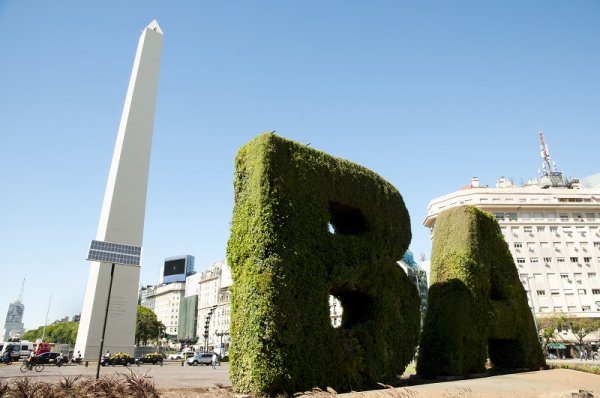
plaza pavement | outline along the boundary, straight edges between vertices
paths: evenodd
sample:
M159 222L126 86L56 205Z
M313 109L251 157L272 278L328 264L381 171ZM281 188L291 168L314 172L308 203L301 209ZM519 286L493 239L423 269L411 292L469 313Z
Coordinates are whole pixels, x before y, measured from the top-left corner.
M489 398L572 398L572 394L583 390L588 391L596 398L600 398L600 375L565 369L554 369L534 372L525 372L478 378L452 381L422 383L403 387L387 390L381 390L357 393L340 394L341 397L361 397L365 398L378 397L396 397L413 398L417 397L466 398L474 397ZM228 373L229 367L227 363L223 363L214 370L209 366L181 366L181 361L167 361L163 367L156 365L101 367L100 376L130 373L144 374L152 378L159 388L179 388L183 390L200 387L231 386ZM10 365L0 365L0 381L9 381L26 375L36 381L55 381L65 377L74 377L80 375L84 377L95 377L96 367L91 363L87 368L83 365L71 365L60 367L48 366L41 372L20 373L19 364ZM590 366L599 366L599 362L572 360L549 361L549 363L561 363L582 364Z

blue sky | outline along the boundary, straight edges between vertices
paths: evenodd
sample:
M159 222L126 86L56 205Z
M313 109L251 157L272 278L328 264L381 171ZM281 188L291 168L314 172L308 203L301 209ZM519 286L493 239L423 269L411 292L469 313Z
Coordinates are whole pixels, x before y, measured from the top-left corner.
M90 239L95 237L105 186L135 52L142 29L155 18L165 34L161 67L147 203L141 283L156 283L161 263L167 256L194 254L198 272L224 258L232 210L233 159L238 149L260 132L276 130L278 134L372 169L400 189L410 213L415 257L430 254L429 232L421 225L430 200L468 184L473 175L492 186L501 175L519 182L535 177L540 164L537 129L543 130L553 158L569 177L583 177L599 172L600 122L600 3L596 1L236 1L144 1L0 1L0 136L1 140L0 251L3 287L0 291L0 319L3 323L8 303L16 299L25 276L25 326L32 329L44 323L51 293L49 320L80 313L89 267L85 259Z

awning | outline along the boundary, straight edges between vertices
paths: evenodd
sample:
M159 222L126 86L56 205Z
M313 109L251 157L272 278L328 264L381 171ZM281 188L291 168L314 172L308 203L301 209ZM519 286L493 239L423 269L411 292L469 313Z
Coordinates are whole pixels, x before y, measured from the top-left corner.
M566 349L566 346L562 343L554 343L550 342L552 343L548 343L547 348L550 349Z

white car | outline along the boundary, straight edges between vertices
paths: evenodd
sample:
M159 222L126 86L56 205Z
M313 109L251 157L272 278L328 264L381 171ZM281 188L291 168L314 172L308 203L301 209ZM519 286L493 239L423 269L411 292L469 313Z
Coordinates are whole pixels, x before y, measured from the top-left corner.
M192 351L188 351L182 352L181 351L174 354L169 355L169 359L172 360L177 360L186 359L194 356L196 353Z
M205 365L211 365L213 353L197 353L197 354L187 359L187 364L190 366L195 366L204 364Z

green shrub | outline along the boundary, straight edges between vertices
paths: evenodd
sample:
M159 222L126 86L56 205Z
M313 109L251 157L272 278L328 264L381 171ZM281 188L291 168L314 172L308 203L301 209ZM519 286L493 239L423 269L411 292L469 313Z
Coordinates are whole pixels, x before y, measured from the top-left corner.
M396 263L407 249L411 238L409 217L400 193L390 184L368 169L272 134L262 134L241 148L237 154L234 185L235 203L227 256L234 281L231 294L231 380L237 392L264 395L302 391L314 387L331 387L345 391L392 380L402 373L414 354L419 328L419 298L415 287ZM330 321L328 299L331 294L339 298L344 310L341 328L333 328Z
M524 288L521 283L512 257L494 216L471 206L462 206L441 212L435 224L431 262L431 282L428 305L420 345L417 372L427 377L447 375L462 375L483 372L488 354L494 366L500 368L539 368L545 363Z

